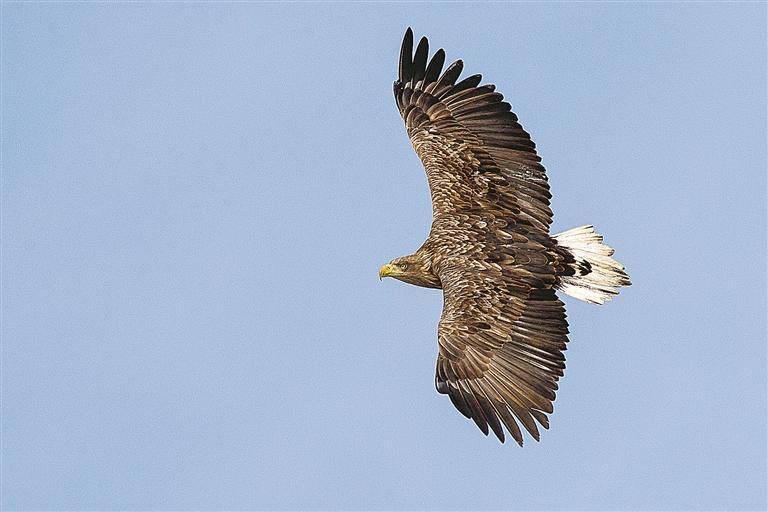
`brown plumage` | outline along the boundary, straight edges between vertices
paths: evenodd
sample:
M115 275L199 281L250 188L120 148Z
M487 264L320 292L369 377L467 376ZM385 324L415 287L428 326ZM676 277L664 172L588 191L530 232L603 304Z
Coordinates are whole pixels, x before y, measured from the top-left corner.
M464 64L459 59L442 71L445 55L441 48L428 60L428 40L422 37L414 53L412 32L409 27L402 43L398 79L394 84L394 94L409 137L426 170L432 200L433 220L429 237L415 254L396 259L381 268L380 277L390 276L415 285L443 289L444 307L438 326L439 349L435 381L438 392L448 395L455 407L488 435L489 427L502 442L505 438L504 427L521 446L524 442L519 423L538 441L539 427L548 428L559 379L563 374L568 330L564 306L555 293L557 289L589 302L601 303L618 293L618 287L630 284L623 267L610 257L613 252L588 225L557 235L548 234L552 216L547 176L529 136L494 85L480 85L480 74L458 81Z

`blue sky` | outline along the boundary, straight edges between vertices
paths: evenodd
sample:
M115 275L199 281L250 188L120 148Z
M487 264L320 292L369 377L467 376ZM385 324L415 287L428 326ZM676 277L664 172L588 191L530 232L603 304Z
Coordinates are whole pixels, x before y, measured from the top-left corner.
M766 508L766 5L759 3L534 4L342 3L5 3L2 9L2 505L6 509L757 509ZM555 231L593 222L629 270L634 285L602 308L566 299L571 329L568 362L549 432L523 448L486 438L434 390L433 377L441 293L376 278L379 265L416 249L427 235L431 216L425 177L408 141L390 93L401 37L408 24L503 91L538 146L552 183Z

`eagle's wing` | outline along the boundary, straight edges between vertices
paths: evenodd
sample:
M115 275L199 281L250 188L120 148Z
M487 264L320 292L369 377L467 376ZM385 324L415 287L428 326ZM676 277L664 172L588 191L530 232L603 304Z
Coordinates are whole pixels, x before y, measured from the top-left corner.
M444 291L444 308L438 328L439 351L436 373L436 387L440 393L447 394L458 410L473 420L487 436L489 426L500 440L504 441L503 424L521 447L524 441L517 421L538 441L539 435L536 422L548 429L549 423L545 413L552 413L558 379L563 375L568 328L563 303L557 298L553 289L538 287L536 276L521 267L500 268L481 260L456 257L443 260L438 272Z
M547 234L552 215L549 205L550 194L546 174L529 135L517 121L517 117L493 85L480 85L481 75L474 75L457 82L463 67L462 60L455 61L441 73L445 58L445 52L440 48L427 64L428 44L426 37L421 39L414 53L412 30L408 28L401 49L398 80L394 84L395 98L412 143L426 169L432 198L434 217L442 212L458 213L469 209L490 208L519 224L528 224Z

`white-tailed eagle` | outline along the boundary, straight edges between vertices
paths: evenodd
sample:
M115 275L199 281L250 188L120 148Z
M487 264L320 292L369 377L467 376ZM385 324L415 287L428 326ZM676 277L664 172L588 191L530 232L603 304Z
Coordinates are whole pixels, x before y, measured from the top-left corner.
M438 355L435 381L438 392L448 395L455 407L488 435L490 428L503 443L505 436L503 425L519 445L524 443L519 423L538 441L538 425L548 429L559 378L563 375L568 329L564 306L555 293L560 291L582 300L600 304L610 299L631 282L622 265L612 258L613 250L602 243L602 238L589 224L551 236L550 193L546 173L531 139L494 85L481 85L480 74L458 80L464 65L460 59L443 70L445 54L441 48L428 60L428 39L422 38L413 52L413 34L409 27L403 40L394 95L409 137L426 171L431 195L433 220L429 237L414 254L398 258L383 266L378 274L416 285L443 289L444 307L438 326Z

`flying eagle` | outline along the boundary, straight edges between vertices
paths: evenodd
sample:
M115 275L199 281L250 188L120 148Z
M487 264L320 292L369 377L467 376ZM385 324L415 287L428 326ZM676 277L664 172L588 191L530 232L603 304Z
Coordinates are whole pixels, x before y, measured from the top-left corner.
M458 81L464 65L459 59L442 71L446 53L440 48L428 62L428 39L422 38L413 53L413 33L409 27L402 42L398 78L394 83L394 96L411 142L426 171L432 202L432 226L426 242L413 254L395 259L381 268L379 278L392 277L413 285L443 289L444 305L438 328L438 353L435 382L438 393L447 394L455 407L488 435L490 428L503 443L506 430L522 447L523 437L518 422L538 441L538 424L547 430L559 379L563 374L568 330L564 305L555 294L557 290L588 302L601 304L617 294L621 286L631 285L623 266L611 257L613 252L589 224L550 236L552 216L547 175L530 137L494 85L482 85L479 73Z

